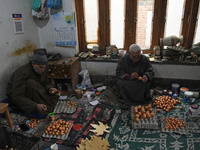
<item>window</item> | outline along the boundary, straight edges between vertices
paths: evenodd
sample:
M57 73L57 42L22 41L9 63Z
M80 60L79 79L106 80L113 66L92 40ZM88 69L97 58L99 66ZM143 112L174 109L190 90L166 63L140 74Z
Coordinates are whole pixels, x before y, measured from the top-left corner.
M168 0L167 13L166 23L165 32L165 37L169 36L174 35L178 37L181 35L180 32L181 34L182 19L184 7L183 8L184 4L184 1L186 0Z
M197 27L196 31L198 36L200 31L199 22L197 26L196 25L197 14L199 7L199 0L75 0L78 35L79 51L87 51L95 45L99 46L99 52L104 55L107 47L111 45L115 45L119 48L123 48L127 50L132 43L136 43L140 45L144 53L152 53L154 45L159 45L160 38L172 35L178 36L183 35L184 39L183 45L187 48L191 46L193 42L199 41L199 37L195 36L195 27Z
M98 22L97 9L98 11L97 6L97 0L86 0L84 1L85 15L85 22L86 38L87 48L91 49L92 48L94 47L92 46L97 46L98 42L97 40L98 38L97 39L98 31Z
M198 14L197 21L196 30L195 37L193 43L194 44L196 44L200 42L200 11ZM199 7L200 9L200 4Z
M109 41L111 41L111 45L115 45L119 48L123 48L124 44L124 0L111 0L111 37L110 35L111 40Z
M138 7L138 19L137 28L136 39L136 43L141 46L142 49L150 49L151 40L152 22L152 17L154 5L154 0L139 0Z

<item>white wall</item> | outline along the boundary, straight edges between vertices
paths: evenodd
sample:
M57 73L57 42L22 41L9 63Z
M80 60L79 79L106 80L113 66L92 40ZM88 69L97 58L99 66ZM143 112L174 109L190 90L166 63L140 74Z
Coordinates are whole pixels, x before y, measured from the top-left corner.
M50 10L50 19L44 20L37 20L32 18L31 9L32 4L32 0L1 0L0 11L0 68L1 66L0 73L0 101L6 97L6 91L7 83L13 71L20 66L24 64L29 61L32 54L28 54L24 53L18 56L10 56L14 51L25 46L29 41L33 44L38 48L46 48L48 52L61 53L65 57L73 57L76 52L77 47L58 47L54 46L53 32L53 28L52 24L51 15L55 13L55 11ZM24 29L24 34L15 35L12 14L22 14L22 17ZM75 11L75 7L74 0L63 0L63 9L58 11Z
M23 64L28 61L28 56L30 56L30 54L22 54L18 56L11 56L11 52L12 53L16 50L25 46L29 42L33 43L34 44L38 47L39 47L39 37L36 25L33 21L32 17L31 16L31 7L32 1L30 0L1 0L0 11L0 90L0 100L4 98L5 98L5 94L7 83L9 79L12 72L19 66ZM14 25L13 21L12 14L22 14L23 23L24 29L24 34L15 35L14 30Z
M152 64L155 73L154 77L157 78L176 79L195 80L200 80L200 65L186 65L160 64ZM117 66L117 62L101 62L81 61L81 68L82 70L86 69L88 70L90 75L102 75L115 76L115 70Z
M59 53L66 57L75 57L73 56L77 53L76 52L77 47L61 47L55 46L54 41L53 27L51 15L52 15L57 12L64 11L75 11L75 4L74 0L62 0L63 4L63 8L60 10L50 10L50 19L46 20L37 20L35 21L38 27L39 34L41 45L41 47L46 48L48 52L52 52Z

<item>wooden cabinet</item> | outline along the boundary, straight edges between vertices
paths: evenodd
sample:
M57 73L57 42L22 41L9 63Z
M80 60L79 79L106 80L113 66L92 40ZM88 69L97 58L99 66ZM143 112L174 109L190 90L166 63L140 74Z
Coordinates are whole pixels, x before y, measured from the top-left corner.
M71 58L66 58L56 61L50 61L47 69L48 73L48 77L50 78L56 88L58 83L62 82L63 85L65 82L70 82L73 91L74 90L76 89L76 84L78 84L79 78L79 74L78 74L80 71L80 64L79 57L69 57Z

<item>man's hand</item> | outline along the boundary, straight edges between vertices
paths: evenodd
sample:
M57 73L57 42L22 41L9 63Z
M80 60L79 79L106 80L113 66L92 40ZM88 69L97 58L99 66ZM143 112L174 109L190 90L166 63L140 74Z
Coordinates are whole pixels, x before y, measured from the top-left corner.
M147 75L143 75L143 77L142 82L145 83L149 80L148 79Z
M134 72L133 72L130 77L130 80L134 79L139 77L138 73Z
M54 94L58 92L59 91L55 88L50 88L49 91L50 94Z
M46 111L47 111L47 106L43 104L37 104L36 108L37 106L37 111L40 113L42 113Z

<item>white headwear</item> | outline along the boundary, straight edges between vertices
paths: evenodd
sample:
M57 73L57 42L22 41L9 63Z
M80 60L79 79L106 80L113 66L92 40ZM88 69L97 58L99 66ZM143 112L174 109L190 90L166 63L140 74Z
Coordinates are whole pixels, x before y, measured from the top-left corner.
M137 52L141 51L141 50L140 46L136 44L132 44L129 48L129 52Z

